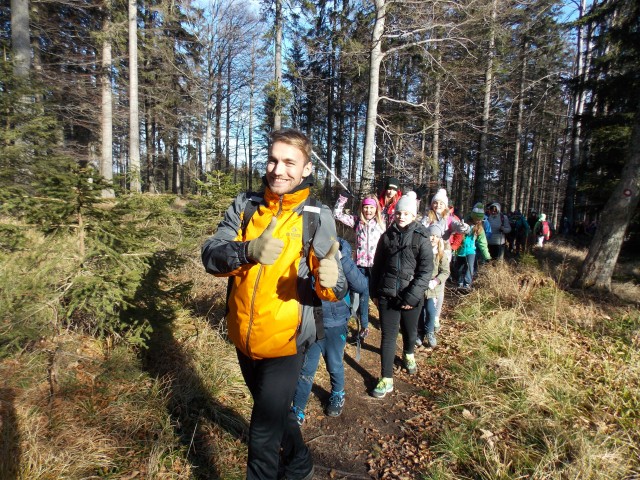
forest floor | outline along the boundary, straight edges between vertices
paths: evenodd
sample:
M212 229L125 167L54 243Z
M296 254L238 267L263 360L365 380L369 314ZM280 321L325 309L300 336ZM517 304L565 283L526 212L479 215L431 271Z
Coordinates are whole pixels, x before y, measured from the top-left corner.
M399 335L394 372L394 390L382 399L374 398L371 393L380 375L380 329L376 309L371 305L370 333L361 347L360 361L356 361L357 347L354 341L348 342L344 357L346 402L340 417L327 417L324 412L330 391L329 376L321 360L306 411L306 418L302 428L303 435L312 453L316 466L315 479L381 478L389 474L396 478L409 478L416 465L424 465L434 453L430 451L428 440L439 426L438 418L444 413L437 409L432 399L446 389L450 373L443 367L459 353L455 344L456 332L463 327L452 320L449 312L455 305L459 296L455 289L447 287L441 329L438 335L439 345L434 349L422 347L416 349L417 373L410 376L401 365L402 339ZM354 323L349 325L352 333L356 332Z

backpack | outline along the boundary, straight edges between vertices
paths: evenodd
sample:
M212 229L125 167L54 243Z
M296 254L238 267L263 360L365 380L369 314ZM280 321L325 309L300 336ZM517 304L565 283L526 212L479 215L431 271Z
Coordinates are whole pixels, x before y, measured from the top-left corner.
M549 240L550 236L550 229L549 225L547 221L543 221L541 227L541 232L545 239L545 240Z
M316 199L308 196L304 203L303 212L303 248L305 259L308 259L308 256L312 242L320 222L321 203ZM262 194L258 193L250 193L248 200L245 206L241 226L242 233L244 238L248 224L251 218L256 211L263 200Z

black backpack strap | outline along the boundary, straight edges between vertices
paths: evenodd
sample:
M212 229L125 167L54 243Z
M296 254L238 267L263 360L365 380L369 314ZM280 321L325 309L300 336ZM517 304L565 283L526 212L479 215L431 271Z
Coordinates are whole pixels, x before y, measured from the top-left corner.
M243 216L241 225L242 237L244 238L246 233L246 229L250 220L253 215L257 210L259 205L263 202L263 198L262 194L249 192L247 195L248 199L243 212Z
M316 199L308 196L303 207L303 246L305 258L308 258L310 247L316 232L319 226L320 222L321 203Z

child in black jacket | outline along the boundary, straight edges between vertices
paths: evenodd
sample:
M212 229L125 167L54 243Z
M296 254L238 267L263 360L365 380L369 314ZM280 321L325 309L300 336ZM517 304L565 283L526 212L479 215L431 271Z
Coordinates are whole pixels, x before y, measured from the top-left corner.
M418 318L424 302L424 295L433 271L433 251L426 228L416 222L417 208L416 196L414 192L409 192L400 199L395 208L394 221L379 241L374 259L370 283L370 295L379 310L382 337L381 350L382 377L371 394L377 398L382 398L389 392L393 391L393 366L398 332L401 331L403 340L403 365L411 375L418 371L414 355Z

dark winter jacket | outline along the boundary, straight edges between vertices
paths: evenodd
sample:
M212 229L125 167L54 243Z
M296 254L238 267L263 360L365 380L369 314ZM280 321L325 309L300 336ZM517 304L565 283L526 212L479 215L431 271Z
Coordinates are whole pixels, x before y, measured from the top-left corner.
M352 252L350 244L345 240L339 237L338 240L340 244L341 260L342 267L348 284L349 290L360 294L364 293L368 286L367 277L362 274L352 259ZM350 306L345 299L337 302L322 301L322 318L324 327L334 327L341 326L346 324L350 315Z
M434 269L432 248L426 228L419 223L414 221L404 229L400 229L395 222L390 226L381 238L378 244L370 277L370 296L374 299L383 297L397 298L400 303L416 307L423 298Z

